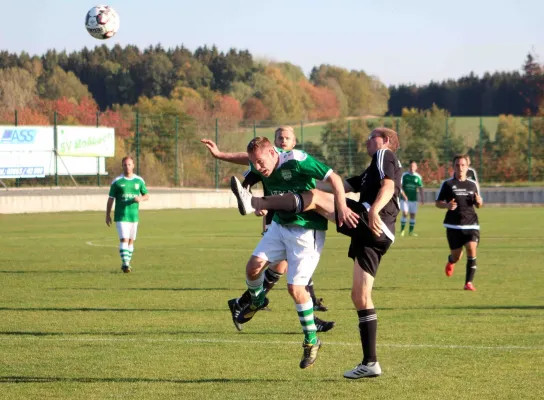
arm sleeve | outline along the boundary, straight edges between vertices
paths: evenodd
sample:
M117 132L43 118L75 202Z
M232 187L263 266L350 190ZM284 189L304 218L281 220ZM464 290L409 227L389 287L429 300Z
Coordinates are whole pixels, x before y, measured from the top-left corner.
M383 149L378 151L375 155L376 159L376 163L380 175L380 179L384 179L386 178L394 180L395 178L395 171L398 166L398 162L395 155L391 150Z
M326 180L333 171L330 167L318 161L310 155L306 154L303 160L298 160L298 170L302 173L311 177L315 179L323 181Z
M145 182L142 180L140 191L141 194L144 195L148 193L148 192Z
M115 199L116 197L116 185L112 184L110 187L109 193L109 197Z

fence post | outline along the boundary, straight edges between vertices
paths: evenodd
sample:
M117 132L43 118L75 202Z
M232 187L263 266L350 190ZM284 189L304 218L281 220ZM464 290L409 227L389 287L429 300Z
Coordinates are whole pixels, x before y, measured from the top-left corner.
M99 187L101 186L100 177L100 157L97 157L97 186ZM98 110L96 113L96 126L98 129L100 122L99 124L100 113Z
M179 183L179 129L178 131L179 123L179 118L176 114L175 121L175 186L180 186Z
M301 132L301 145L303 151L305 147L304 144L304 130L303 121L300 122Z
M57 111L55 111L54 114L54 152L55 160L54 164L55 168L55 186L59 186L58 165L58 137L57 132L58 134L57 127Z
M217 191L219 187L219 160L217 159L215 159L215 187ZM217 145L218 143L218 118L216 118L215 121L215 141Z
M533 117L529 116L528 131L528 179L529 183L532 179L532 151L531 146L532 146L531 142L532 130L532 118Z
M348 125L347 127L348 141L348 175L351 176L352 172L352 150L351 129L351 125L350 120L347 121Z
M446 115L445 124L445 150L444 154L445 156L445 162L444 167L445 167L444 171L445 175L444 179L447 179L448 175L448 168L450 156L450 152L449 133L448 121L449 117L447 116Z
M16 128L18 125L18 111L19 110L15 109L14 114L15 120L14 120ZM16 178L15 183L16 187L20 187L20 178Z
M139 123L139 111L136 111L135 137L136 143L136 174L140 176L140 144Z
M480 144L479 149L479 156L480 160L479 171L479 181L482 182L483 180L483 116L480 116L480 129L479 140Z
M253 138L256 138L256 122L257 121L253 120Z

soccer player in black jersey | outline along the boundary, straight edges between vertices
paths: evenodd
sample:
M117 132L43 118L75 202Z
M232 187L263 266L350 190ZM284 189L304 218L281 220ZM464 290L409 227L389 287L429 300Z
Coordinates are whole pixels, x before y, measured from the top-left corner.
M450 250L450 254L444 271L448 277L453 275L455 265L462 256L464 246L467 253L465 284L464 289L471 291L476 290L473 284L476 268L476 262L477 248L480 238L479 222L474 207L479 208L484 204L479 192L479 188L476 182L466 177L469 166L469 158L465 155L456 155L453 160L454 176L442 183L436 199L436 207L447 210L444 221L444 225Z
M363 361L353 369L345 372L344 377L352 379L381 376L381 368L377 360L376 349L377 317L371 295L374 281L381 259L395 239L394 233L396 218L399 212L399 199L401 188L402 169L396 155L399 143L397 133L389 128L376 128L371 133L366 143L368 154L373 157L370 166L360 175L347 179L344 183L346 192L360 192L359 202L347 199L347 205L359 217L355 219L348 218L345 224L338 220L332 195L316 189L300 194L286 194L261 198L252 197L247 193L235 193L239 201L249 202L248 206L256 209L277 210L296 212L315 210L330 220L337 222L337 230L351 238L348 256L354 260L352 294L352 300L357 310L363 354Z

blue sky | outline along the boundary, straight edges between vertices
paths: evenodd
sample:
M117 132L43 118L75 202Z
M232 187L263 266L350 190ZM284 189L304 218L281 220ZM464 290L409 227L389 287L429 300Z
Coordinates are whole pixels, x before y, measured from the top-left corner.
M388 85L403 83L423 84L448 78L456 79L473 71L479 75L488 72L520 69L527 53L533 50L544 64L544 29L541 21L544 14L544 0L480 0L448 2L437 0L383 1L353 0L277 0L273 1L239 0L170 1L112 0L109 4L120 14L121 28L117 35L105 44L135 44L142 48L160 43L166 48L182 44L191 50L203 45L217 45L223 52L232 47L249 50L255 57L288 62L301 66L308 75L312 67L324 63L363 71L377 77ZM103 43L88 36L84 28L84 15L96 3L79 0L21 0L6 2L2 6L2 32L0 36L0 49L18 53L23 50L33 54L41 54L50 48L71 51Z

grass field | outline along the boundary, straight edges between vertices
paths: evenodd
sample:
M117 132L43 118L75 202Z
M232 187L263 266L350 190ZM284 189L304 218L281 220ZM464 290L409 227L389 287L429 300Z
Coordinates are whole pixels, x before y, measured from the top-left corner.
M544 327L543 266L544 208L484 208L479 213L483 228L475 282L478 292L463 292L464 262L458 265L454 276L446 279L443 270L448 250L441 222L444 212L425 206L418 215L418 238L398 238L382 262L373 296L378 312L378 355L384 372L380 378L347 382L341 374L362 360L356 318L350 299L351 262L346 256L347 239L330 231L319 268L314 276L316 292L331 309L320 317L338 322L336 328L320 336L324 344L314 368L299 370L302 335L298 320L284 284L270 294L272 312L261 311L240 333L233 328L226 301L244 291L244 264L260 236L260 221L253 217L240 217L236 210L144 211L133 261L133 274L120 273L115 228L104 227L103 213L74 213L0 216L1 249L0 254L0 399L256 399L311 399L541 399L544 379Z

